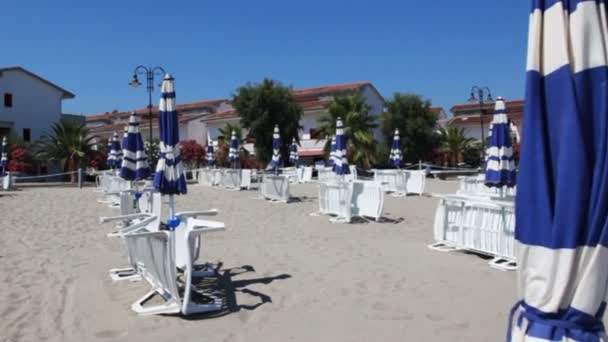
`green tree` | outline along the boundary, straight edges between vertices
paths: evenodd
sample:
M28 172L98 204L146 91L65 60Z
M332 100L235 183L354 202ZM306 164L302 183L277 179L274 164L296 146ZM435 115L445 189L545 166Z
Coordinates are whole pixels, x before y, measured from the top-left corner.
M333 98L328 107L328 111L320 115L318 119L318 126L320 137L330 137L336 134L336 122L339 117L344 121L344 134L347 141L347 158L352 163L367 168L376 163L376 142L372 131L377 127L376 118L369 113L370 109L361 96L357 95L346 95ZM326 141L325 148L326 153L330 150L331 142L331 138Z
M219 129L220 134L222 135L225 142L229 144L230 141L232 136L232 132L234 131L240 147L241 147L244 141L242 133L242 129L240 125L236 124L226 123L224 127Z
M443 151L449 154L450 160L451 165L457 165L459 158L469 147L473 143L474 139L466 137L465 130L464 128L452 127L446 128L440 128L439 133L441 148Z
M395 128L399 128L404 159L410 162L416 162L427 159L438 145L438 141L435 131L436 124L438 117L431 110L431 102L415 94L404 94L396 92L393 96L386 104L386 110L382 117L382 130L385 145L390 147L392 143Z
M283 86L280 82L266 78L259 84L247 84L239 88L233 98L232 104L239 114L242 126L249 130L249 136L254 139L254 146L257 159L265 163L271 159L272 151L272 138L274 126L278 124L280 133L282 158L286 160L291 142L294 137L299 141L298 132L299 124L303 111L288 87Z
M74 171L81 167L83 163L91 152L94 144L94 137L90 135L85 123L75 120L63 119L57 123L54 123L51 127L51 132L45 133L41 139L36 143L37 157L43 160L54 160L62 163L65 171ZM76 179L76 175L72 173L71 178L73 183Z

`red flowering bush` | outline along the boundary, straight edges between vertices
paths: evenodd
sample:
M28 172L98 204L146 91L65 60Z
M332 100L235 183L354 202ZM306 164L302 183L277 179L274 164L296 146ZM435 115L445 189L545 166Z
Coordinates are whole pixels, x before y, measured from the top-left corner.
M91 151L87 157L88 157L88 166L95 169L99 170L107 168L106 164L107 160L107 154L106 152L98 151Z
M204 159L205 157L205 150L203 146L199 144L194 140L185 140L180 143L180 157L183 162L190 168L197 168Z
M11 148L9 155L9 162L7 167L8 171L13 172L20 172L27 173L31 172L33 167L32 162L31 151L25 147L17 144L13 144Z

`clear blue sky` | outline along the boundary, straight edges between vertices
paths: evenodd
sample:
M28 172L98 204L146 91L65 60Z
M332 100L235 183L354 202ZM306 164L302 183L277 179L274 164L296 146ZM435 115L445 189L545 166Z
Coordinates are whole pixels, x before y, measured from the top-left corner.
M339 1L232 0L216 1L201 0L145 1L20 0L2 3L0 14L0 28L3 33L0 54L0 66L21 65L75 93L78 97L64 102L64 112L91 114L118 109L123 111L147 105L147 96L143 88L134 90L128 86L134 67L139 64L161 65L175 76L178 103L229 96L243 83L270 77L297 88L366 80L370 80L387 99L396 91L417 93L448 109L453 104L465 101L473 84L490 86L494 93L510 99L523 98L529 1L447 0L422 1L394 0L361 1L357 0Z

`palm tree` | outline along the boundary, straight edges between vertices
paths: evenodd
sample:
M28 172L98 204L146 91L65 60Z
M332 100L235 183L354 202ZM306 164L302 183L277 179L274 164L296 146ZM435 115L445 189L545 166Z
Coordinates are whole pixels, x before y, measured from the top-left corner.
M460 155L471 145L474 140L473 138L466 137L465 130L464 128L453 127L443 128L443 127L439 129L439 133L441 148L444 152L447 152L450 157L450 162L454 165L456 164Z
M242 135L242 129L240 125L236 124L226 123L224 127L219 129L220 134L223 136L223 143L218 145L218 149L216 157L220 165L227 165L226 159L227 159L230 141L232 136L232 132L234 131L238 142L240 151L239 154L239 158L241 162L245 159L249 157L249 152L243 148L244 139Z
M76 120L62 119L61 121L52 125L50 133L45 133L41 140L37 142L37 157L43 160L55 160L62 163L64 170L71 172L76 170L80 167L82 162L86 160L92 149L94 137L90 135L85 123ZM76 176L72 173L71 178L72 182L76 181Z
M347 156L349 160L355 164L368 168L376 162L375 149L376 151L376 142L374 138L373 131L377 126L375 117L369 114L370 108L361 96L357 95L347 95L333 98L326 113L321 114L318 120L320 137L330 137L335 135L336 127L336 122L339 117L343 119L344 125L344 132L347 142ZM330 152L331 139L327 139L325 146L326 154Z

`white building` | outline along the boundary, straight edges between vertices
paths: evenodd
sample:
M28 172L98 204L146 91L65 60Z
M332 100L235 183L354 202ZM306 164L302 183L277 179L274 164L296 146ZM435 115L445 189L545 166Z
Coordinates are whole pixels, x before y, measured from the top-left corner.
M375 116L380 116L384 108L384 99L373 85L369 81L291 90L293 94L304 110L300 124L302 128L300 132L300 139L301 147L299 151L300 155L311 159L323 157L324 137L319 137L317 133L317 119L321 113L326 111L328 105L334 96L349 94L360 94L371 109L369 113ZM226 123L239 124L240 118L228 99L218 99L176 105L180 123L180 140L188 140L193 139L202 145L206 145L208 135L216 141L220 136L219 130L224 127ZM121 132L128 121L129 112L114 111L96 115L87 116L87 125L96 136L99 142L105 144L114 131ZM148 108L135 110L140 116L140 129L145 140L149 137L149 123ZM158 137L158 109L154 106L152 129L153 137ZM377 140L381 141L381 132L379 127L374 133ZM245 144L245 148L253 152L252 144ZM243 130L243 135L247 136L247 131Z
M52 124L58 122L62 117L62 103L64 99L74 99L74 94L43 78L21 67L6 67L0 69L0 137L12 134L17 135L26 142L33 142L41 138L43 134L49 131Z

